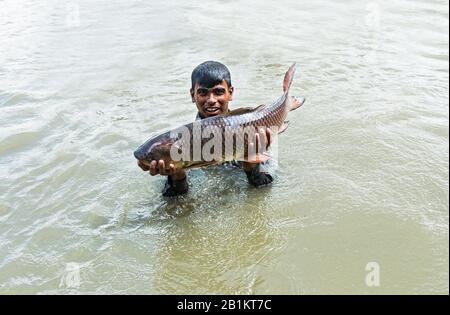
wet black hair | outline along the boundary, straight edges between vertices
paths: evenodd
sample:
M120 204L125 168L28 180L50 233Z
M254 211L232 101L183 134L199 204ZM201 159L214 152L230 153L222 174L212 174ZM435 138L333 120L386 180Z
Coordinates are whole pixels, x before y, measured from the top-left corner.
M197 82L202 86L209 88L221 83L224 79L226 81L229 87L231 87L231 77L230 72L226 66L219 62L215 61L206 61L197 66L193 71L191 76L192 90Z

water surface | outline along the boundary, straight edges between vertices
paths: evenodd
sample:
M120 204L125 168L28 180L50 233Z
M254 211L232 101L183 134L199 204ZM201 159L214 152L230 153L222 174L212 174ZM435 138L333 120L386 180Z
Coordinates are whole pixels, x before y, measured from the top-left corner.
M319 294L448 293L449 116L448 1L293 1L178 1L20 1L0 0L0 269L0 294L126 293L161 294ZM190 193L173 201L161 197L162 177L150 177L137 168L132 152L139 144L158 131L192 121L196 113L189 96L191 69L205 60L218 60L229 66L236 92L231 108L269 103L280 96L282 76L293 61L298 67L291 93L307 97L306 105L290 115L291 126L280 138L277 178L271 187L257 189L249 187L243 171L218 166L189 172ZM366 265L374 261L380 268L380 286L366 285Z

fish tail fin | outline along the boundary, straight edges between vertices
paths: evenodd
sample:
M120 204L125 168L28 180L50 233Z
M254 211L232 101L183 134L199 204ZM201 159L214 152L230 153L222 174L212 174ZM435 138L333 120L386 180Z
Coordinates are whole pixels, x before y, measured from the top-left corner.
M295 63L291 65L291 66L285 74L284 80L283 83L283 91L285 92L289 89L293 79L296 68L296 63Z

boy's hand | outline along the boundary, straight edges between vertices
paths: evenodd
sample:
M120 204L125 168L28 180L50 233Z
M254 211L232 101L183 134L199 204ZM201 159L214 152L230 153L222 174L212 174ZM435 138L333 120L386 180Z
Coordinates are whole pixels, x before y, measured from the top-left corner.
M252 147L255 147L255 152L264 152L268 150L271 143L272 137L272 133L270 128L267 128L261 127L255 135L255 142L251 142L249 145ZM265 149L259 149L261 145Z
M181 179L185 178L185 171L181 169L177 170L173 164L170 164L168 169L166 169L164 160L158 160L160 161L153 160L150 164L150 166L144 164L140 161L138 161L138 165L141 169L145 171L149 171L150 175L153 176L160 174L158 175L168 176L172 176L174 180Z
M260 128L258 133L255 134L255 142L251 142L249 145L254 151L255 152L260 153L264 152L268 150L271 143L272 137L272 133L270 129L271 128ZM255 165L261 163L258 161L247 161L249 162L243 162L242 164L243 168L247 171L252 169ZM264 148L260 152L260 145Z

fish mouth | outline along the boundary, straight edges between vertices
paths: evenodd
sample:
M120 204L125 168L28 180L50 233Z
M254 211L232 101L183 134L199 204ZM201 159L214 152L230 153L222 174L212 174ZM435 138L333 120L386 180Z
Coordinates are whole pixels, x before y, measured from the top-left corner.
M150 163L148 154L146 154L145 150L143 150L139 148L140 149L135 150L134 152L134 156L137 160L143 164L150 166Z
M142 151L142 150L137 149L137 150L134 151L134 155L136 159L142 161L144 159L144 155Z
M149 161L145 160L138 160L140 163L148 167L151 167L151 163Z

